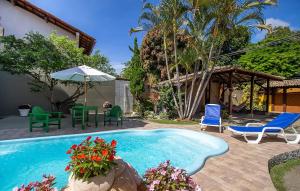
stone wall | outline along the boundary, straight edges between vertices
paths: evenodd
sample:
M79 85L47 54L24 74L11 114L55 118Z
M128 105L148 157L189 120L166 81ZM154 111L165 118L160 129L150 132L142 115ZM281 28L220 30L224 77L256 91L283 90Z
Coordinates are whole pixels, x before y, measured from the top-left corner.
M287 162L289 160L296 159L300 159L300 149L296 150L290 152L286 152L275 156L271 158L268 162L268 168L270 172L270 169L276 165L280 165L279 164Z

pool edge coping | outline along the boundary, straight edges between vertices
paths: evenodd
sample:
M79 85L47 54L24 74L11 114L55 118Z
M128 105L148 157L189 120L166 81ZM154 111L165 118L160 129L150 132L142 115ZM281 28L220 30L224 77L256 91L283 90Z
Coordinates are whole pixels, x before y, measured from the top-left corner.
M176 131L185 131L190 133L192 132L200 134L204 134L215 139L220 140L226 143L226 148L223 152L215 154L210 155L204 158L202 164L194 170L193 169L190 173L186 173L190 176L194 175L202 169L206 163L208 159L214 157L222 155L229 151L229 144L225 140L221 138L204 132L200 132L188 129L174 128L156 128L154 129L126 129L112 130L96 132L84 133L74 134L60 135L44 136L40 137L24 138L18 139L4 140L0 141L0 146L3 145L11 143L16 143L29 142L37 140L39 141L44 140L58 139L63 138L76 137L94 135L101 133L102 134L106 134L120 132L137 132L146 131L150 132L171 130Z

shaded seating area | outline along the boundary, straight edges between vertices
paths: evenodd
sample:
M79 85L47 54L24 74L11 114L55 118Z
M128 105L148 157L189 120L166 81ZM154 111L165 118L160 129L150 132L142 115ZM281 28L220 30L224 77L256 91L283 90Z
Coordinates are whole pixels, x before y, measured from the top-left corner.
M119 121L122 127L123 121L123 112L120 106L116 105L117 106L114 106L110 109L104 113L104 126L105 126L107 122L111 124L111 122L116 122L116 123L118 127Z
M300 140L300 135L293 126L293 125L296 121L300 119L300 114L298 113L282 113L274 119L266 124L265 125L261 123L249 123L245 125L247 126L229 126L228 129L230 131L237 134L243 135L247 143L254 144L258 144L262 139L264 135L273 135L280 136L285 139L286 142L290 144L298 144ZM253 140L249 140L248 137L249 135L253 135L257 136L257 139ZM293 134L289 134L284 132L289 128L291 128L293 132ZM294 137L294 140L290 140L287 138L291 136Z
M233 96L234 86L245 83L250 83L250 96L249 100L250 104L250 109L249 113L253 115L254 89L254 85L258 85L260 87L264 90L266 95L270 95L271 91L270 86L270 81L283 81L284 78L276 76L262 72L248 70L235 66L224 66L220 67L216 67L213 72L206 92L205 99L205 103L210 103L212 91L211 90L212 83L218 83L220 90L224 97L224 91L228 89L227 99L228 101L227 110L230 116L233 112L235 110L239 111L243 109L244 105L236 106L233 105ZM269 102L270 104L269 96L266 96L265 105L265 112L269 113Z
M44 109L38 106L34 106L36 107L33 107L31 112L29 115L29 129L31 133L34 127L35 128L42 128L47 132L49 132L49 126L54 125L58 126L58 129L62 128L61 127L61 120L62 112L47 112L43 110Z
M80 122L82 130L83 129L85 129L90 118L89 117L90 111L93 111L94 113L94 118L95 128L98 127L98 107L96 106L85 106L82 104L77 104L71 108L72 126L74 128L77 122Z

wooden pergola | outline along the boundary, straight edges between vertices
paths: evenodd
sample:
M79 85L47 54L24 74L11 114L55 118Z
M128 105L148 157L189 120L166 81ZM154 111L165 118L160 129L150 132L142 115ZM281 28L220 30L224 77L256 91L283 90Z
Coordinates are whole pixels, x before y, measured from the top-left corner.
M250 113L253 114L253 98L254 84L259 85L259 86L264 88L266 92L267 97L266 104L266 112L269 112L269 103L270 85L270 81L283 81L284 78L276 76L261 72L253 71L248 70L233 66L229 66L231 67L216 67L214 70L210 81L218 82L222 84L224 88L226 84L229 91L228 100L229 101L228 105L228 109L229 115L232 115L232 94L234 85L243 83L250 82ZM211 83L210 82L208 87L209 89L211 85ZM263 87L263 84L266 84L266 87Z

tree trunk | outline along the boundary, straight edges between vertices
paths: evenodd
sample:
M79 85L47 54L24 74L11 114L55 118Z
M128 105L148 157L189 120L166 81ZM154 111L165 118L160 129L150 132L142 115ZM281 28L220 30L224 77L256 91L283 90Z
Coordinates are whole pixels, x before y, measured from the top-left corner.
M166 39L166 35L164 32L163 36L164 50L165 60L167 73L169 84L172 90L172 94L173 98L176 108L178 114L181 119L182 117L181 115L180 117L180 112L176 97L175 98L175 93L173 89L173 85L171 79L169 68L168 62L167 49Z
M177 34L176 28L176 24L174 22L176 22L177 21L173 21L173 39L174 51L174 62L176 69L177 88L177 94L179 103L180 119L183 119L183 113L182 102L180 82L180 76L179 69L177 61L177 47L176 32Z

